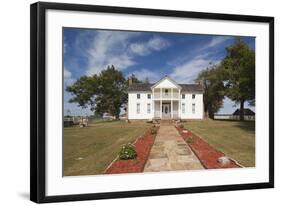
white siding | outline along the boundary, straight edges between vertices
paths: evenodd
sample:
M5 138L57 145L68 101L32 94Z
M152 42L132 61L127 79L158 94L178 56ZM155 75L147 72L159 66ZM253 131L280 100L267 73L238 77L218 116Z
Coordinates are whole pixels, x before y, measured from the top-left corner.
M137 92L133 93L133 92L128 94L128 119L152 119L154 111L153 106L152 95L150 100L149 98L148 100L147 94L151 94L153 93L145 92ZM151 112L149 115L147 112L147 104L149 104L150 102L151 108ZM140 112L141 113L137 114L137 103L141 104L140 105ZM140 94L140 99L137 99L137 94Z
M147 98L147 94L150 92L144 93L146 92L134 92L136 93L131 92L130 94L129 92L128 107L128 119L152 119L154 115L154 108L153 97L150 99ZM192 93L184 93L185 95L185 99L180 99L179 106L180 104L179 110L179 115L181 119L202 119L203 117L203 94L200 94L196 93L195 99L192 99ZM173 105L173 110L176 111L178 107L178 103L175 101ZM151 113L147 113L147 104L151 104ZM141 113L137 114L137 103L141 104L140 105L140 112ZM182 113L182 106L183 102L185 105L185 113ZM195 112L193 115L192 110L192 104L195 104ZM159 103L159 102L155 104L156 106L156 110L160 110ZM137 94L139 93L140 95L140 99L137 99Z
M173 106L174 113L169 115L174 118L189 119L203 119L204 108L203 107L203 94L199 92L199 93L194 93L188 92L182 93L179 89L180 97L178 97L174 91L181 88L174 82L168 78L164 78L152 87L153 92L152 91L142 92L129 92L128 97L128 119L153 119L154 117L158 118L162 116L161 115L162 110L160 106L160 102L165 103L170 103L170 110ZM149 103L151 107L151 112L148 114L147 107ZM168 89L168 95L164 95L165 89ZM139 113L137 113L137 103L140 107ZM147 94L151 94L151 98L152 99L147 99ZM137 94L140 94L140 99L137 99ZM185 99L182 99L182 94L185 94ZM184 104L185 108L183 113L182 105ZM195 94L195 100L191 97ZM172 107L171 104L172 100L174 102ZM191 109L193 104L195 109ZM173 95L171 94L173 89ZM154 97L152 95L154 92Z
M181 114L181 119L202 119L203 117L203 112L204 114L203 107L203 94L200 94L194 93L195 94L195 99L192 99L192 93L182 93L185 94L185 99L182 99L181 97L181 105L184 103L185 105L185 111L183 114L182 111L183 108L181 107L180 116ZM195 104L195 112L193 115L192 110L192 104Z

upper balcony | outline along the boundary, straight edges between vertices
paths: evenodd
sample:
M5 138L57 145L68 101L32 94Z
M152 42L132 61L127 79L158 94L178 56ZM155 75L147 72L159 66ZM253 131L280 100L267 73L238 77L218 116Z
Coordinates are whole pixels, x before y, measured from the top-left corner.
M166 100L179 100L180 98L180 93L179 89L171 88L155 88L152 93L153 93L153 99L156 100L161 100L159 99Z

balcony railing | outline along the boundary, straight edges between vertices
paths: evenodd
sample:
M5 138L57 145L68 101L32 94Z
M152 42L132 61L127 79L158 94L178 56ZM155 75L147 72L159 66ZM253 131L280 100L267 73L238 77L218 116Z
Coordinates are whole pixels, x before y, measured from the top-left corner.
M180 98L180 94L178 92L174 93L173 94L169 92L170 93L164 93L163 91L162 95L162 99L169 99L173 98L176 99ZM154 92L154 99L160 99L161 97L161 93L159 92Z

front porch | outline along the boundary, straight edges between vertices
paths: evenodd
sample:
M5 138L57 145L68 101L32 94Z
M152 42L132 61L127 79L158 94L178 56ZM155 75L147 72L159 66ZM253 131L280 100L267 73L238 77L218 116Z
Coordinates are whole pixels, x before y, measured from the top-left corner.
M155 100L154 103L154 112L153 119L179 119L180 117L180 104L178 100L169 100L171 101L159 100L160 101Z

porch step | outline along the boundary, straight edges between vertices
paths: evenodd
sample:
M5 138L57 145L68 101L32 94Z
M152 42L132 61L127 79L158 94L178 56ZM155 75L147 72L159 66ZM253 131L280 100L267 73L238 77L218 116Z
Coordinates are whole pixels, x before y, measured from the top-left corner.
M172 124L177 123L178 120L179 122L179 119L166 119L154 118L153 121L155 123L160 124L158 123L165 124Z

